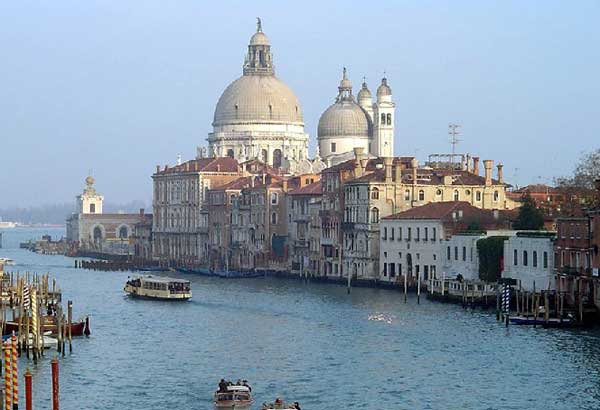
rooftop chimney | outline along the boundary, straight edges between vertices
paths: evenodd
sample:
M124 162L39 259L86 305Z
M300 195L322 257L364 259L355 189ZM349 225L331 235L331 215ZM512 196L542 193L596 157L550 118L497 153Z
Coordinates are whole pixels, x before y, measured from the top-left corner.
M287 192L288 186L288 180L286 179L285 178L282 182L282 190L285 192Z
M160 173L160 165L157 165L156 168L156 173Z
M144 216L145 211L144 208L140 208L139 210L139 214L142 219Z
M401 183L401 181L402 169L400 164L398 164L393 168L395 168L395 172L394 179L396 183Z
M364 148L362 147L354 147L353 152L354 150L355 160L355 165L354 169L355 177L357 178L361 176L363 172L362 163L361 161L364 153Z
M392 181L392 168L393 158L391 157L385 157L383 158L385 177L385 183L391 183Z
M165 165L164 170L165 171L169 170L168 169L168 165Z
M493 161L491 160L484 160L483 163L484 163L485 175L485 185L488 186L492 185L492 173Z
M184 166L185 167L185 171L188 172L190 171L190 163L188 162L186 162Z
M500 184L504 184L503 177L503 164L498 164L497 167L497 175L498 183Z
M470 164L471 158L470 154L467 153L466 156L466 161L465 163L466 167L466 171L469 172L470 172Z
M475 156L472 158L473 162L473 171L472 169L473 174L478 175L479 175L479 162L480 158Z
M417 184L417 174L418 162L416 158L414 158L411 160L412 178L412 184L415 185Z

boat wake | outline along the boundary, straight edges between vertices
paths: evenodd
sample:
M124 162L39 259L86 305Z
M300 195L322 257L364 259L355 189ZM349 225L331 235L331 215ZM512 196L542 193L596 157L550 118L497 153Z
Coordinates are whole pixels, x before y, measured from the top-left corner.
M396 318L396 316L392 315L387 315L383 313L380 313L376 312L375 314L371 315L368 316L368 320L371 321L383 322L387 324L392 324L393 322Z

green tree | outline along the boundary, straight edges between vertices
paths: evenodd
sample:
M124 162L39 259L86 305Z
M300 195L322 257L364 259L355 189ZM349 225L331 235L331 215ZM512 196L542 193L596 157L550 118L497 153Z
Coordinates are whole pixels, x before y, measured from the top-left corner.
M476 244L479 258L479 278L484 281L491 282L496 282L501 278L503 254L504 254L504 241L509 238L505 236L494 236L478 240Z
M542 211L536 207L536 204L530 196L527 195L522 198L522 204L518 211L519 212L517 218L513 223L513 229L520 230L539 230L543 228L544 224L544 219Z
M562 191L565 196L566 202L563 207L567 214L574 209L579 209L583 206L589 208L600 206L600 202L597 193L596 186L596 182L600 177L600 148L584 154L583 154L576 165L572 175L555 178L555 185Z

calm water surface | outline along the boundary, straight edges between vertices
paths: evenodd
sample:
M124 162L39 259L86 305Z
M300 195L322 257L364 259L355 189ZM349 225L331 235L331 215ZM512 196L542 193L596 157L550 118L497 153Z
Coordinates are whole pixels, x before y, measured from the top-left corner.
M171 273L191 280L194 296L189 302L177 303L137 300L126 297L122 289L129 273L88 271L73 268L73 259L60 256L44 256L17 249L19 241L49 233L61 237L62 230L16 229L4 231L4 245L0 255L14 258L18 264L10 270L48 272L57 277L66 298L74 300L74 315L91 315L92 337L75 340L73 353L61 359L61 409L212 409L211 397L219 378L246 378L252 383L258 404L278 396L297 401L306 409L600 409L600 330L566 331L511 327L507 329L497 323L491 313L464 310L460 307L423 301L418 306L414 297L404 304L400 292L356 288L348 296L344 287L270 279L229 280ZM32 367L36 408L50 408L50 368L48 355L37 367L23 360L19 365ZM385 321L368 320L371 315L384 315Z

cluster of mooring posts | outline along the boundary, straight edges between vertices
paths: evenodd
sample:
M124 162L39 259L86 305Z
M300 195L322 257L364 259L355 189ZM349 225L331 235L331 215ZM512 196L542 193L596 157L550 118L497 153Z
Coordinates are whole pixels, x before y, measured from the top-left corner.
M62 295L55 279L50 279L48 274L5 272L0 263L0 327L3 337L3 354L0 358L0 371L4 370L4 383L3 388L4 400L0 401L2 409L17 410L19 401L17 361L19 357L26 357L33 360L35 365L44 356L46 350L54 348L64 356L67 348L72 351L72 340L74 336L89 336L89 318L73 321L73 302L68 300L65 312L61 303ZM52 362L53 386L53 409L58 410L58 363L55 358ZM26 409L31 410L31 374L27 371L25 375L25 395Z
M4 366L0 366L0 371L4 370L4 382L3 386L4 400L0 400L0 408L4 410L18 410L19 402L19 389L18 358L18 346L17 337L14 335L2 343ZM59 410L59 369L57 357L51 360L52 384L52 410ZM26 410L33 410L32 381L32 375L27 367L24 377L25 390L24 394Z
M583 302L586 294L578 281L575 289L568 290L562 289L558 279L556 290L546 289L537 290L535 280L530 291L523 290L520 284L516 287L516 281L506 278L499 283L496 302L496 314L497 320L509 325L509 323L520 325L527 325L547 327L577 327L585 325L586 315L590 313L596 313L596 309L587 309Z

